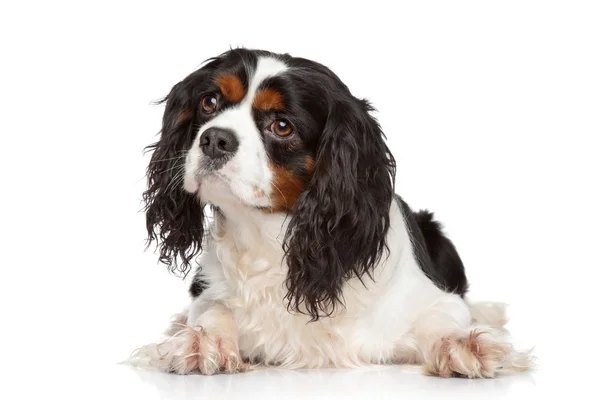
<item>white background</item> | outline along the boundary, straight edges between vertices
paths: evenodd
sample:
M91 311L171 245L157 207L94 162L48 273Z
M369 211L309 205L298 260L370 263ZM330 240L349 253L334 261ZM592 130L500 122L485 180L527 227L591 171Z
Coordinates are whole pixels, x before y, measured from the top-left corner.
M577 399L596 396L584 388L597 382L599 241L600 18L598 1L507 1L331 2L246 0L237 4L223 1L169 2L3 2L0 8L0 120L1 306L0 398L150 399L251 397L280 399L292 396L367 397L376 392L392 398L444 397L455 398L528 398L543 393L569 394ZM157 339L171 315L187 301L187 284L169 274L150 251L144 253L145 225L140 202L148 156L142 155L142 148L156 139L163 107L150 105L207 58L239 45L311 58L332 68L357 95L372 100L398 163L397 190L414 208L429 207L444 222L465 263L474 299L510 302L510 328L519 346L536 346L539 371L495 380L445 380L420 376L420 372L396 367L349 371L282 372L274 370L233 376L183 377L137 371L118 365L135 347Z

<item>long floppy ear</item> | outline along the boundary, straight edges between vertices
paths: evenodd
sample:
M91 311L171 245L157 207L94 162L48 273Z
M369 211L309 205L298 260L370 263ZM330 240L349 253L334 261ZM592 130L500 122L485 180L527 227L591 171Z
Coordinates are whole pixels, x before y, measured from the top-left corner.
M147 189L143 194L146 216L146 224L148 235L148 247L156 240L159 251L159 261L167 265L172 272L180 272L185 276L190 271L192 259L201 251L204 232L204 215L203 206L197 197L183 190L182 186L186 153L194 139L195 132L193 128L195 112L197 108L191 86L188 82L182 81L176 85L162 102L167 102L159 141L146 148L153 152L150 163L147 169Z
M347 99L339 100L330 106L328 118L318 146L313 177L308 187L298 199L283 243L289 269L286 282L288 307L296 311L310 315L315 320L332 314L338 305L343 305L342 290L345 281L353 277L364 278L365 273L371 278L373 269L387 248L386 237L389 226L389 214L394 192L395 161L385 142L379 124L369 113L373 109L366 101L357 99L350 95Z

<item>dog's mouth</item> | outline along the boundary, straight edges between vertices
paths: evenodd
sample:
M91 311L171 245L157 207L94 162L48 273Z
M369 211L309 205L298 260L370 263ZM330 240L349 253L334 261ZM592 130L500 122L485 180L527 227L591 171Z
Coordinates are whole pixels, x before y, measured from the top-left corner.
M208 183L218 181L222 181L228 186L231 184L231 179L221 172L222 165L217 165L209 160L202 160L199 166L193 169L195 171L188 171L187 166L186 168L184 180L184 189L189 192L198 194L203 183Z
M271 207L271 202L268 189L265 185L251 179L244 179L243 174L239 174L239 167L230 163L216 163L212 160L202 157L193 162L189 157L187 161L184 179L184 190L199 198L202 202L210 203L218 207L230 205L235 205L261 209Z
M220 171L211 171L213 172L202 171L195 174L193 187L190 187L193 193L204 201L219 207L225 204L236 204L258 209L266 209L270 208L270 199L265 191L260 189L254 185L250 185L242 180L233 178L224 174Z

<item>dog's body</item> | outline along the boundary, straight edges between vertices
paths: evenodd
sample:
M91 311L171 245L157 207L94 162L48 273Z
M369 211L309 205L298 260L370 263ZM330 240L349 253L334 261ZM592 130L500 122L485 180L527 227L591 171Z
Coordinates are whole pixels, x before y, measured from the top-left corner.
M176 86L168 97L161 141L157 142L149 172L149 189L146 195L150 239L162 239L161 260L176 268L178 256L185 270L201 248L202 254L190 290L193 302L174 320L163 342L138 349L132 360L176 373L200 372L206 374L241 371L253 363L294 368L347 367L376 363L424 363L427 372L444 376L492 377L500 368L527 368L528 355L514 350L503 333L504 316L502 306L470 306L464 298L468 286L460 256L429 212L414 213L393 191L394 162L366 102L354 98L334 74L322 65L284 55L239 49L220 56ZM214 219L206 224L204 204L212 204Z

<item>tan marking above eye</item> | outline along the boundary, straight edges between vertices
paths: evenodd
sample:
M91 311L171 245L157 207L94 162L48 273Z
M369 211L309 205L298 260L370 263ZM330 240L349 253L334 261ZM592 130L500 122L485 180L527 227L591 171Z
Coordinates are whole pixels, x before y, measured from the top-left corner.
M258 109L263 111L276 110L285 110L284 104L284 100L283 95L279 92L272 89L268 88L259 91L255 96L253 102L253 106Z
M222 93L224 97L233 102L241 102L245 96L246 92L243 82L237 76L233 75L221 75L216 82L217 86L220 88Z

